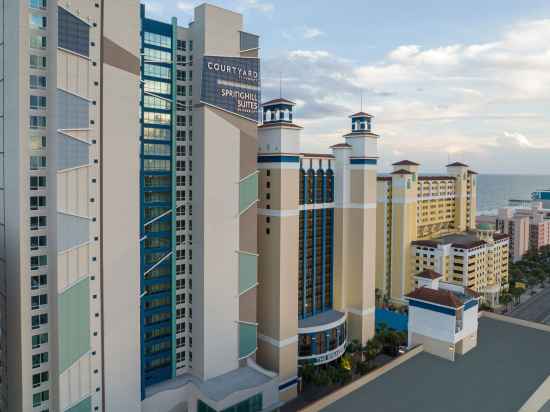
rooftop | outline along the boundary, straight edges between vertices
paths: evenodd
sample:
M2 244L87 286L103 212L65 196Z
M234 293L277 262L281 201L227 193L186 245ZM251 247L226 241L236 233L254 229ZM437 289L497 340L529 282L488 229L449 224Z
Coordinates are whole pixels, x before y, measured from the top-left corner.
M459 162L454 162L452 163L447 165L446 167L469 167L469 166L463 163Z
M266 106L280 104L285 104L295 106L295 103L289 100L282 98L277 98L263 103L262 106Z
M441 278L443 275L430 269L425 269L425 270L415 275L417 277L418 277L435 280L433 279L436 279Z
M419 166L419 164L409 160L404 160L391 164L394 166L401 166L405 165L414 166Z
M405 175L406 174L413 174L413 173L404 169L401 169L397 170L391 173L392 175L401 174Z
M438 290L425 287L421 287L404 296L407 298L429 302L448 307L455 308L461 308L467 301L472 300L472 296L458 292L453 291L446 289L438 289Z
M299 329L314 327L329 324L335 322L341 319L345 316L345 313L333 310L329 310L313 316L303 319L299 319Z
M373 116L368 113L362 111L357 113L356 113L350 116L351 118L358 117L367 117L372 118Z
M550 347L550 333L493 319L483 317L479 320L478 341L477 347L464 356L457 356L454 364L427 353L421 353L380 377L358 389L323 410L331 412L363 410L368 404L368 410L374 412L400 412L404 411L447 412L479 411L490 412L515 412L519 410L550 374L550 351L542 349Z
M436 239L426 240L421 240L413 241L412 244L419 246L436 247L439 245L450 244L454 247L464 249L472 249L486 244L485 240L480 240L475 232L464 232L462 233L452 234L446 235Z

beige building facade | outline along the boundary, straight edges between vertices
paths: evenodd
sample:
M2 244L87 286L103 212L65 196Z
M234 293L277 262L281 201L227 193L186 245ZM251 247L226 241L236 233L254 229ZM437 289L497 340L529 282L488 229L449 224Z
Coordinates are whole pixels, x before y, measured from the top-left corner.
M376 219L376 174L378 157L377 144L379 137L371 131L372 116L362 112L351 116L352 132L344 136L344 142L333 146L331 154L301 153L300 148L300 136L302 128L293 122L293 102L280 98L263 104L263 123L259 128L258 145L259 191L258 228L259 256L258 301L259 343L257 359L260 365L279 373L279 390L282 401L290 399L297 395L298 368L306 364L320 365L334 361L344 353L348 342L355 338L364 343L374 335L374 286Z
M7 311L5 330L8 338L1 348L7 350L7 379L0 384L0 409L4 411L135 410L140 407L139 382L139 280L135 275L139 270L139 179L138 112L136 103L139 99L139 3L131 0L113 2L22 0L0 1L2 20L0 48L3 58L2 101L11 103L2 106L2 164L0 229L5 242L1 246L1 276ZM120 21L125 21L124 30L120 30Z
M394 170L389 176L377 176L377 210L376 287L378 296L400 303L404 303L403 296L413 290L415 273L412 244L414 241L429 240L445 235L463 232L475 229L476 203L476 174L467 165L457 162L447 165L447 175L431 176L419 174L420 164L407 160L393 164Z

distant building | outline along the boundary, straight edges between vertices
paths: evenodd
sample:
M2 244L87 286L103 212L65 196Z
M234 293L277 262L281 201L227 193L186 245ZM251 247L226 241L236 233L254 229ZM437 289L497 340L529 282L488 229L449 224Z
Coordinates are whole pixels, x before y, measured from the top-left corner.
M509 253L513 263L518 261L528 252L530 241L530 221L529 216L518 214L514 214L514 209L510 208L500 208L496 220L496 230L502 233L508 234L510 237L510 244ZM479 225L478 228L483 228L483 225Z
M388 176L378 176L377 193L377 234L376 267L376 287L381 295L399 303L404 303L404 295L413 290L414 282L413 275L419 272L415 268L414 256L415 252L411 246L414 241L427 241L441 236L463 232L475 229L477 208L476 195L476 174L467 165L457 162L447 165L447 174L439 176L419 175L419 164L405 159L394 164L394 172Z
M476 347L477 343L479 294L468 288L442 281L443 275L431 270L426 270L414 276L416 289L405 296L409 306L408 335L409 348L421 344L428 353L453 361L456 354L462 355Z
M474 231L457 234L453 234L430 240L420 240L412 242L412 259L414 273L421 273L427 270L435 271L443 276L443 280L468 288L480 294L488 305L493 306L498 304L500 293L508 288L508 236L490 231Z
M528 249L537 250L544 246L550 245L550 211L543 208L544 203L540 201L532 201L529 208L501 208L496 219L496 230L504 233L509 234L511 238L510 245L510 253L513 260L517 261L526 253Z
M550 209L550 189L545 189L547 190L539 190L532 193L532 200L536 201L540 201L542 203L542 207L546 209Z

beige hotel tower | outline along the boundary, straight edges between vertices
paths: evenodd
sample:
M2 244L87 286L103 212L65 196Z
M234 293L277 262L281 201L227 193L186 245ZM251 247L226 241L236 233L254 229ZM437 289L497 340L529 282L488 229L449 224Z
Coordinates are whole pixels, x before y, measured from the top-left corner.
M259 126L258 141L258 160L260 195L258 210L258 251L259 255L258 296L259 341L257 359L261 366L279 373L280 399L287 400L296 396L298 367L305 364L321 365L339 358L344 352L348 342L355 338L364 343L374 335L376 210L377 143L379 136L371 132L371 115L362 112L351 116L353 130L344 136L345 142L332 147L332 154L309 154L300 152L301 127L293 123L292 112L294 103L285 99L276 99L263 104L263 124Z

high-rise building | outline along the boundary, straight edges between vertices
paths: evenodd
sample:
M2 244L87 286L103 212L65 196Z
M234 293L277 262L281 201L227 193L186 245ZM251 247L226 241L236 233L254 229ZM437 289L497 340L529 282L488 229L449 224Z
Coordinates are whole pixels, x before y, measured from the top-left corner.
M260 367L255 363L258 324L256 316L258 251L257 236L258 173L256 164L258 111L260 92L259 36L243 31L243 15L204 3L195 9L193 21L186 27L179 26L175 18L169 24L147 18L142 7L141 169L141 386L143 411L166 411L180 408L191 411L256 411L277 406L279 399L275 374Z
M6 298L7 318L0 314L0 321L8 320L0 333L0 356L5 356L6 347L1 340L7 336L7 379L0 384L0 408L3 412L139 410L139 277L139 148L138 144L139 54L139 4L133 0L101 1L5 0L0 2L2 15L0 35L1 71L1 159L3 172L0 183L1 275L0 296Z
M261 365L278 373L280 397L284 401L296 396L298 367L306 364L321 365L338 359L344 352L348 342L355 338L364 343L374 335L374 279L375 259L377 142L380 137L371 131L371 116L363 112L352 115L352 131L344 136L345 142L332 147L333 154L300 153L300 136L302 128L293 122L293 102L280 98L263 104L263 124L259 127L258 146L258 167L260 171L260 196L258 216L259 265L258 293L259 335L258 361Z
M434 239L440 236L463 232L475 229L476 219L476 175L467 165L457 162L447 165L447 175L437 176L419 175L419 164L405 159L394 164L394 171L388 176L378 176L378 183L376 285L378 295L404 304L404 295L412 291L414 287L415 263L414 254L411 245L413 241Z
M520 260L523 255L529 250L536 251L545 246L550 245L550 210L543 208L543 201L539 200L533 200L527 207L503 208L499 209L498 214L495 219L496 229L501 232L510 235L510 254L514 261ZM534 198L544 196L534 194Z

